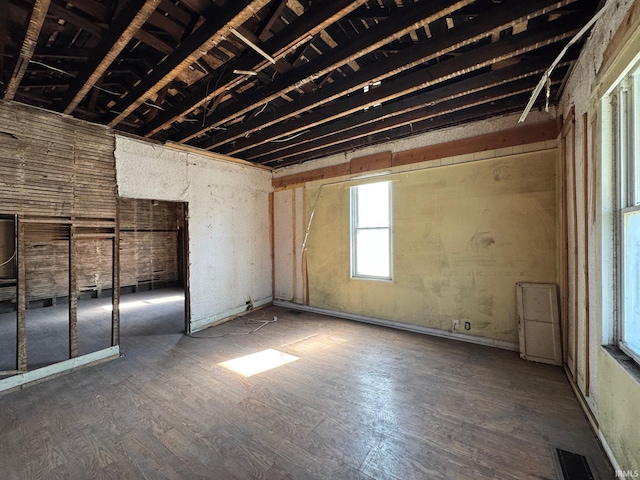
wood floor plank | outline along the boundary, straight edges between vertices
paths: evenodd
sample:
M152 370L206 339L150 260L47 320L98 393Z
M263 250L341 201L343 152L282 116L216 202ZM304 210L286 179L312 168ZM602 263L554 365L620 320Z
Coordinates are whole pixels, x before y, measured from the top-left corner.
M146 313L152 317L146 329L142 312L124 311L121 350L126 356L0 397L0 469L3 479L95 478L100 479L262 479L266 480L371 479L553 479L555 474L550 447L555 446L586 455L602 480L613 475L560 368L522 361L516 353L274 307L265 310L264 319L279 318L253 334L234 335L257 328L260 311L198 333L194 339L180 334L181 312L161 303ZM247 378L221 367L219 363L270 348L297 356L299 360Z

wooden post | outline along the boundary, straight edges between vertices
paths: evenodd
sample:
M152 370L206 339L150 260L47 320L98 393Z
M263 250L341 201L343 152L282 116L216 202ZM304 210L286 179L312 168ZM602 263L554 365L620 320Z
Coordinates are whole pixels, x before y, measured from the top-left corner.
M590 327L589 268L589 226L590 222L589 201L589 188L590 184L589 171L589 157L588 153L589 138L588 134L589 132L588 115L585 111L583 115L583 197L584 219L584 257L585 265L584 272L585 294L585 306L584 304L585 315L585 396L589 397L590 391Z
M274 193L275 192L271 191L268 196L269 221L270 239L270 250L272 273L271 277L272 295L272 300L275 299L275 243L274 220Z
M579 244L578 211L577 172L575 146L576 148L575 119L575 113L572 109L571 121L572 163L572 184L573 218L574 242L574 250L573 254L574 260L574 299L573 297L574 307L574 379L577 383L579 365L578 360L579 338L579 306L578 302L579 292L579 270L578 266L579 262Z
M116 220L112 245L112 329L112 347L120 344L120 316L119 312L120 290L119 246L120 241L119 222L119 215L116 213Z
M72 223L69 227L69 284L68 288L69 302L69 358L74 358L78 356L78 313L77 309L78 305L77 288L77 257L76 234L76 226Z
M296 189L292 189L290 190L292 197L291 203L292 215L292 260L293 270L292 274L293 286L292 290L293 294L292 302L296 302L297 292L298 267L296 249L297 251L297 243L298 241L296 233L297 228L296 221L297 214L296 193Z
M190 294L190 280L189 257L189 239L188 216L188 203L184 202L183 205L183 230L182 234L183 242L182 240L183 256L183 271L184 293L185 298L184 303L185 327L185 332L191 334Z
M562 152L561 158L562 164L562 187L561 198L562 206L562 309L561 307L562 315L561 321L562 331L563 359L564 363L568 365L568 348L569 322L568 318L569 286L568 261L568 181L567 176L568 172L567 165L567 140L564 131L561 138Z
M18 215L17 220L17 314L17 370L21 372L27 372L26 320L26 294L25 290L26 286L25 249L25 225L22 221L22 217Z

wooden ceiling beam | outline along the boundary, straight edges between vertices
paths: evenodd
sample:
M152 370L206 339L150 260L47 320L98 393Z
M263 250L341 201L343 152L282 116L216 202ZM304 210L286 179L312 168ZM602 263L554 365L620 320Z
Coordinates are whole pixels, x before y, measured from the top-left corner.
M279 168L331 155L382 143L390 140L418 134L443 128L467 123L510 113L520 110L530 94L526 93L479 105L426 120L401 127L394 130L389 130L352 141L345 142L309 153L297 155L282 160L274 159L263 163L274 168Z
M275 7L271 13L269 18L262 29L258 36L258 37L263 43L273 36L273 34L270 30L281 14L283 10L286 6L289 0L280 0L280 3Z
M107 22L112 16L112 12L109 7L106 6L99 1L93 0L84 0L77 2L73 2L69 1L67 3L80 10L90 15L94 18L98 20L103 22Z
M378 27L358 36L355 40L333 50L330 54L321 56L316 60L289 72L266 88L248 95L240 102L230 105L226 108L219 109L218 114L206 121L204 126L200 125L187 129L184 133L174 140L185 142L214 127L220 126L233 119L249 112L279 97L299 88L303 84L316 80L339 67L357 59L399 38L418 27L429 23L473 2L475 0L461 0L454 2L450 0L434 0L426 4L420 3L412 4L403 8L401 12L381 23Z
M154 35L141 28L134 34L134 38L155 49L167 55L171 54L175 48L165 42Z
M240 26L269 2L269 0L252 0L248 4L232 2L227 3L215 18L206 21L170 54L147 76L122 99L117 102L113 109L122 113L107 117L107 122L109 126L113 127L122 121L150 97L171 81L182 71L206 54L229 35L229 28L235 28Z
M530 76L513 82L497 85L455 98L451 98L432 106L394 117L388 121L382 119L377 122L368 124L355 129L332 136L298 145L294 148L286 149L276 152L271 152L257 157L249 156L243 158L250 160L256 160L260 163L268 163L279 159L283 160L291 157L309 153L374 135L390 130L413 125L442 116L488 104L507 98L530 93L539 79Z
M328 103L348 96L374 81L382 81L428 61L472 44L485 37L493 31L504 29L524 18L533 17L544 14L574 0L531 0L526 3L518 2L508 9L497 7L486 12L488 16L471 20L465 23L463 28L454 29L447 35L431 38L427 44L418 44L382 62L376 62L345 79L330 85L310 95L305 95L296 102L278 109L276 118L245 122L241 127L234 127L218 133L210 138L198 143L199 148L213 149L232 141L244 138L247 133L259 132L259 138L271 140L267 132L279 132L271 127L286 120L291 124L291 119ZM509 45L499 47L508 57ZM254 145L257 140L255 136L250 140ZM541 32L537 38L543 38L545 33ZM291 133L288 128L284 136ZM473 62L475 57L471 56L469 60ZM493 53L486 54L491 58ZM464 63L464 68L470 67Z
M186 26L190 24L193 20L192 15L188 12L184 10L170 0L163 0L158 9L166 12L179 22Z
M154 10L148 19L148 23L166 32L176 40L179 41L182 37L184 33L185 27L175 22L170 18L166 16L161 13Z
M372 107L377 104L383 104L480 69L509 58L513 58L571 37L579 30L581 22L556 22L556 25L530 33L515 41L503 41L478 48L461 56L455 57L405 76L362 95L348 97L333 105L291 120L265 129L252 136L238 139L233 149L234 155L252 146L256 146L314 128L320 125Z
M368 133L375 128L370 124L383 125L389 129L401 125L407 121L413 121L440 103L460 97L469 95L543 73L549 65L545 59L531 62L525 62L496 71L480 74L462 81L429 90L394 102L390 102L364 112L360 112L355 116L348 116L338 121L329 123L313 130L313 134L300 135L288 142L272 143L266 143L246 151L244 159L253 159L267 155L275 155L282 151L297 148L302 152L303 144L322 145L322 142L344 141ZM233 152L234 148L221 150Z
M67 3L60 0L52 0L51 4L49 8L49 13L54 16L63 19L77 27L86 31L99 38L100 38L105 30L101 25L67 8L66 9Z
M11 101L14 97L23 78L36 47L39 35L45 20L50 4L50 0L35 0L35 2L30 16L28 25L24 40L22 43L17 61L4 94L4 100Z
M72 82L63 99L60 110L67 114L71 114L81 101L103 75L110 66L163 0L130 0L127 4L114 19L107 32L103 35L100 43L94 50L81 71Z
M226 91L238 86L245 80L232 72L236 70L249 70L259 72L271 65L268 61L254 51L248 51L240 57L229 62L217 78L212 76L203 78L184 100L160 114L140 130L139 134L148 137L165 128L170 124L199 106L205 104L221 95ZM282 59L286 54L354 9L367 0L336 0L331 2L322 2L316 3L296 21L260 46L277 59Z
M49 10L51 14L65 20L79 28L85 30L100 39L107 29L101 24L95 23L84 17L64 7L60 0L53 0ZM174 47L168 44L154 35L141 28L135 33L134 38L163 53L168 54L173 53Z

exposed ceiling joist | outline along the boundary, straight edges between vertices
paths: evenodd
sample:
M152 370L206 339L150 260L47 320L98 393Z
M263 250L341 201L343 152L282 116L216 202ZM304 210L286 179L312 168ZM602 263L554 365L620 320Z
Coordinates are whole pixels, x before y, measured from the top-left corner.
M541 15L554 6L571 3L568 1L531 0L526 7L521 3L508 10L496 10L496 14L487 18L470 20L461 28L426 44L417 46L387 61L374 64L347 79L305 97L296 103L279 110L277 118L244 123L241 129L237 127L220 132L196 144L201 148L209 149L219 147L229 142L243 138L248 134L260 131L260 136L251 138L251 143L256 146L262 137L270 140L295 133L300 130L293 131L289 127L285 132L269 137L270 133L279 131L273 125L288 120L287 126L291 127L291 119L311 110L360 90L372 82L379 81L385 82L389 78L445 54L464 47L481 39L497 29L503 29L525 16ZM483 52L487 52L485 60L496 58L499 51L506 58L515 56L510 42L504 42L494 49L485 48L481 53L473 50L460 58L466 58L447 65L462 65L459 71L470 68L476 67ZM543 39L549 35L545 27L536 38ZM421 74L413 75L418 85L422 85ZM556 24L556 31L562 31L567 27ZM373 104L384 100L370 97ZM529 4L535 4L538 8L532 12ZM530 43L521 38L520 43ZM363 108L367 105L361 104L357 108ZM452 70L450 76L456 71ZM403 79L404 84L409 83Z
M348 117L313 130L313 135L307 134L296 137L286 142L275 143L270 142L248 150L243 156L248 159L259 158L266 160L298 154L313 150L320 146L338 143L396 127L420 120L427 111L431 111L439 104L459 97L470 99L469 95L496 87L513 88L513 82L527 78L531 79L545 71L546 65L544 61L537 60L532 62L525 62L496 71L492 71L444 86L428 90L423 93L380 106L380 107L359 113L356 118Z
M242 158L256 164L281 166L355 148L512 111L522 111L530 82L550 65L575 31L582 29L601 7L603 0L295 0L49 0L0 0L7 14L0 21L0 83L13 100L63 112L124 131L162 141L172 141ZM551 78L550 103L556 105L585 38L570 48Z
M109 29L104 35L101 42L68 89L62 102L61 109L65 114L70 114L111 65L133 37L163 0L131 0L120 12L112 22Z
M162 129L179 117L204 104L242 83L242 79L233 73L234 70L244 70L260 72L270 64L254 51L249 52L229 62L218 76L203 79L190 95L177 105L167 110L164 115L160 115L153 121L141 128L141 135L150 136ZM332 2L316 4L300 17L299 21L285 29L277 36L265 42L261 47L280 60L290 51L296 48L364 2L366 0L337 0Z
M4 100L9 101L13 99L24 76L36 47L41 30L48 10L50 5L50 0L36 0L33 7L24 39L21 46L19 55L16 62L4 95Z
M353 42L346 44L338 51L332 51L330 55L320 57L318 61L304 65L282 77L267 88L248 97L239 104L235 104L214 116L211 120L207 120L203 126L189 128L175 140L185 142L197 136L208 129L219 126L296 89L300 86L317 79L339 67L372 52L376 49L393 41L413 30L429 23L471 3L474 0L461 0L453 3L447 0L433 0L426 5L419 3L405 7L402 11L402 15L391 17L378 28L360 36Z
M371 91L367 94L349 97L331 106L309 114L286 123L265 129L254 136L239 140L231 150L236 155L252 146L256 146L301 132L364 110L378 104L389 102L474 71L489 66L493 63L569 38L577 29L577 23L575 31L566 32L564 26L556 25L556 35L548 37L549 30L528 35L516 42L504 42L490 45L478 49L468 56L459 56L406 76L377 89Z
M240 26L251 16L257 13L270 0L253 0L246 5L234 3L234 5L223 9L215 18L208 20L180 45L131 91L112 108L121 113L109 116L106 123L110 126L115 126L123 120L146 100L174 78L178 74L206 54L229 35L229 28L234 28Z
M490 100L486 103L482 103L472 107L428 118L422 121L413 123L391 130L384 131L338 144L325 147L317 150L311 154L303 154L276 161L265 162L264 165L275 167L282 167L300 163L318 158L337 154L347 151L351 151L371 145L389 141L443 128L462 124L511 113L518 110L524 99L528 98L527 92L518 95L504 98L496 101Z

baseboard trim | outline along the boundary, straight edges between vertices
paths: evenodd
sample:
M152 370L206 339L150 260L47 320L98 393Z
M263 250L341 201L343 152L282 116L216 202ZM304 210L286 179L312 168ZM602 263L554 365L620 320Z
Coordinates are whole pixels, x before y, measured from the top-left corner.
M20 389L43 380L47 380L79 368L114 359L119 357L119 346L114 346L85 355L60 362L34 370L19 374L0 380L0 392L5 392Z
M241 314L247 312L247 305L243 305L219 314L194 321L191 322L190 327L190 333L195 333L210 327L224 323L231 320ZM260 308L272 304L273 299L271 296L254 301L254 309Z
M335 317L345 319L383 326L419 333L457 340L470 343L513 351L519 351L519 346L517 343L483 337L475 335L471 335L454 332L418 325L411 324L355 314L299 304L287 301L278 300L274 300L273 304L277 306Z
M622 469L615 456L607 441L604 436L600 430L597 431L597 436L615 472L622 471Z
M571 372L565 364L563 368L568 381L579 404L585 415L592 430L598 439L602 448L612 467L616 471L622 470L613 452L599 427L599 424L596 418L579 388L573 378Z

